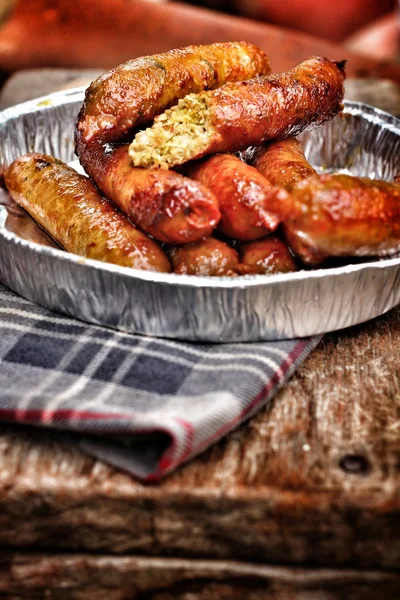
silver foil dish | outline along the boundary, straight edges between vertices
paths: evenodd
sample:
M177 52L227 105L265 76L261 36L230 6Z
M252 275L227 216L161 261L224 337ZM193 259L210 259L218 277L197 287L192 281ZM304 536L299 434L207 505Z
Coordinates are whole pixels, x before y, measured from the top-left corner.
M49 309L64 313L85 321L140 334L196 341L219 342L246 342L301 337L336 330L368 320L384 313L400 302L400 257L271 276L262 275L233 278L204 277L139 271L83 258L54 247L49 239L29 223L22 227L18 212L4 200L0 210L0 281L22 296ZM362 103L346 102L344 114L317 129L301 135L307 157L318 170L344 170L353 174L389 180L400 171L400 120ZM29 151L45 152L69 163L75 160L73 148L73 133L76 117L83 99L84 89L75 89L15 106L0 113L0 162L3 167L9 165L13 159Z

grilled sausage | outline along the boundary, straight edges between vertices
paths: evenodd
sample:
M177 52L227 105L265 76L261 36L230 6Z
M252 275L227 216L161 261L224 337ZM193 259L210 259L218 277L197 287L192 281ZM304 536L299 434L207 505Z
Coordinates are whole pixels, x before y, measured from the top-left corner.
M318 265L329 257L354 256L383 256L392 254L400 250L400 184L355 177L347 175L337 174L333 175L312 176L298 182L288 194L287 205L287 215L284 222L284 234L291 248L307 265Z
M236 276L239 259L237 251L225 243L212 237L210 237L193 244L171 248L169 251L175 273L195 275L212 276Z
M171 266L165 253L155 242L139 231L107 201L101 197L90 181L60 161L43 154L31 153L16 159L5 173L5 183L13 199L27 211L39 225L43 228L66 250L86 257L137 269L167 272L171 271Z
M284 140L272 142L256 149L251 163L272 185L282 187L290 190L297 182L317 173L306 159L300 142L294 137L290 137Z
M344 175L327 175L319 176L305 158L301 145L294 137L271 143L262 148L256 149L252 164L274 185L282 188L279 200L276 195L270 198L271 208L282 218L284 235L294 253L300 257L305 264L318 265L329 257L386 255L396 252L400 247L400 226L397 222L400 216L400 209L398 205L400 197L400 185Z
M301 63L290 71L273 76L264 76L248 81L227 84L218 89L197 94L190 94L156 118L152 127L138 133L130 146L130 155L135 166L168 168L205 155L218 152L235 151L273 139L281 139L319 125L332 118L343 109L344 79L344 63L336 63L324 58L315 57Z
M182 244L194 242L212 233L220 218L218 203L213 193L199 183L172 171L162 171L158 169L139 169L133 167L128 154L128 145L124 144L113 149L108 153L102 144L94 143L86 151L89 155L86 162L88 173L102 193L110 200L136 225L160 241L172 244Z
M134 170L131 161L127 159L127 150L104 145L109 142L122 142L131 130L149 122L158 114L188 93L217 87L229 81L236 81L271 72L268 59L262 51L247 42L228 42L203 46L192 46L130 61L97 79L87 90L84 103L80 112L75 133L75 149L82 165L101 191L107 196L136 224L161 241L178 244L193 242L211 234L220 217L216 201L204 187L172 173L167 176L160 172L145 173Z
M188 94L217 88L229 81L238 81L270 73L269 61L265 54L255 46L246 42L227 42L201 46L190 46L155 55L134 59L111 70L94 81L86 90L85 99L78 120L77 128L81 139L86 143L99 138L104 142L121 142L132 129L149 124L156 116Z
M243 162L236 156L229 154L214 155L196 163L191 163L188 169L189 176L209 188L215 195L218 200L221 215L221 219L218 225L218 230L227 237L244 241L251 240L263 237L275 230L279 223L278 216L269 210L269 198L271 194L271 185L256 169Z
M296 183L312 175L317 175L317 173L305 157L303 149L299 141L294 136L289 138L268 143L256 148L249 148L244 154L244 159L247 159L268 181L275 193L270 193L269 198L269 207L272 212L277 215L280 221L285 221L292 211L291 201L290 196L284 191L290 191Z
M254 268L254 272L261 274L268 274L285 273L297 271L297 267L293 257L287 245L281 240L275 236L269 236L264 239L250 242L242 245L240 249L240 258L242 264Z

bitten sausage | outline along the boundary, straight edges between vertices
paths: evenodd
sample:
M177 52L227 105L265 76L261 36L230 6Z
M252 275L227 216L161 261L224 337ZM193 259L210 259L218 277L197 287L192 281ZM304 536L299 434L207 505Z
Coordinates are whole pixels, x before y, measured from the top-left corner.
M336 63L325 58L315 57L301 63L288 72L225 85L218 89L189 95L179 101L177 105L157 116L152 127L138 133L130 146L130 155L135 166L168 168L205 155L218 152L235 151L273 139L279 139L298 134L307 128L315 127L334 117L343 108L344 82L344 63Z
M128 154L128 145L124 144L113 149L108 153L101 144L96 143L86 150L84 154L87 172L104 195L116 205L133 223L158 240L166 243L175 244L191 243L210 235L220 219L219 206L214 194L201 184L172 171L163 171L156 169L141 169L133 167ZM86 151L90 156L86 157Z
M332 175L312 176L298 182L287 195L287 215L284 222L284 234L291 248L307 265L318 265L329 257L352 256L383 256L392 254L400 250L400 184L336 174Z
M167 272L171 271L171 266L165 253L155 242L139 231L107 201L101 197L90 181L60 161L43 154L31 153L16 159L5 173L5 183L13 199L25 209L41 227L42 227L66 250L86 257L137 269Z
M253 267L255 273L264 274L268 274L285 273L297 271L297 267L293 257L287 245L281 240L275 236L269 236L264 239L246 243L241 246L240 253L241 263L249 267Z
M256 149L251 163L272 185L282 187L289 190L299 181L317 173L306 159L300 142L294 137L290 137L284 140L269 143Z
M227 42L200 46L190 46L155 55L133 59L111 70L94 81L87 89L77 125L79 135L86 144L98 138L105 142L121 142L132 129L148 124L159 114L188 94L217 88L229 81L238 81L270 73L269 61L263 51L248 42Z
M188 173L190 177L203 184L213 192L218 200L221 215L221 219L218 225L218 230L227 237L244 241L260 238L275 230L279 223L279 219L275 213L269 210L269 200L271 193L271 184L254 168L241 161L238 157L230 154L218 154L188 166Z
M213 237L209 237L194 244L190 244L185 246L171 248L169 252L172 260L174 271L176 273L207 276L236 276L239 259L237 251L225 243Z
M131 161L127 159L129 147L115 148L108 142L122 142L131 130L149 122L158 114L188 93L215 88L229 81L236 81L271 72L268 59L262 51L247 42L229 42L202 46L193 46L133 60L102 76L89 86L78 119L75 134L75 149L82 165L99 189L136 224L160 241L177 244L190 243L209 235L217 224L220 216L215 197L202 186L174 173L167 175L159 171L143 172L134 169Z

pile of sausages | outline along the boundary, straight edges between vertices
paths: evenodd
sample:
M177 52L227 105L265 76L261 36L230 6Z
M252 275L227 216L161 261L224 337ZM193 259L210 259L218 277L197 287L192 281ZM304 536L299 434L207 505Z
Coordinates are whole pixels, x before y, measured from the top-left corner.
M340 175L318 175L305 158L300 144L294 136L307 129L318 126L337 115L343 107L344 64L317 57L304 61L287 73L271 75L269 61L263 52L251 44L242 42L194 46L130 61L102 76L90 85L77 120L75 142L76 154L89 177L84 177L53 157L32 152L16 159L5 172L5 183L11 195L58 244L66 250L83 256L139 269L200 275L220 275L233 276L294 271L303 265L316 266L333 256L374 256L394 253L400 249L400 188L398 184ZM211 142L199 156L194 150L191 160L170 165L169 169L135 167L128 146L145 128L161 123L169 143L176 144L175 125L166 112L189 94L197 94L200 102L205 96L213 111ZM184 142L190 149L192 139Z

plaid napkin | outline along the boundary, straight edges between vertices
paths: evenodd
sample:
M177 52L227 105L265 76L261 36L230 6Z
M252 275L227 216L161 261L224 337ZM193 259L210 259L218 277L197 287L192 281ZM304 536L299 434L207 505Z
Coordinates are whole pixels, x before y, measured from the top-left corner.
M27 301L0 285L0 418L4 420L49 427L74 433L74 440L85 451L146 481L157 480L202 451L247 419L268 402L317 343L320 337L269 343L197 344L133 335L87 324L46 310Z

